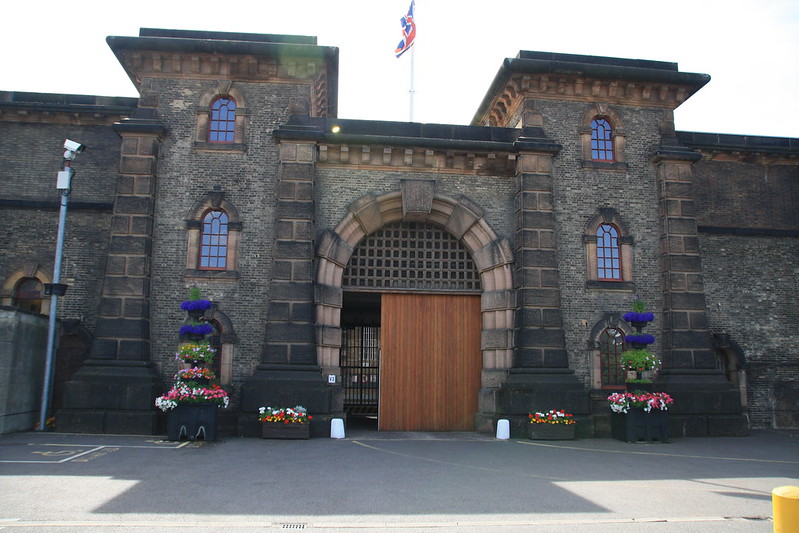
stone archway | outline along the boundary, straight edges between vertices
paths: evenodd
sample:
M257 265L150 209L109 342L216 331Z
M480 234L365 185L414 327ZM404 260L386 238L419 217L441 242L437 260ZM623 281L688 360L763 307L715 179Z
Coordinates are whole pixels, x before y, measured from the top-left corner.
M456 238L461 240L470 253L479 272L482 286L480 310L482 319L481 346L483 364L479 411L483 413L495 412L493 392L502 384L512 363L515 298L512 275L513 252L508 242L499 238L485 219L483 211L466 197L453 198L433 193L433 182L424 180L403 180L399 191L390 192L379 196L368 194L353 202L335 229L324 233L317 248L318 267L316 279L316 296L317 360L325 375L332 374L339 375L339 359L341 344L342 279L344 271L358 244L368 235L389 224L402 221L424 222L440 226Z

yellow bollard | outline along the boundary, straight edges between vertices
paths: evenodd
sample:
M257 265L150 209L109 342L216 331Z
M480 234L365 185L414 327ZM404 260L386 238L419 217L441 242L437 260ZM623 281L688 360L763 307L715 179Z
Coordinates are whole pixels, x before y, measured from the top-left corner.
M795 486L784 486L773 489L772 494L772 498L774 526L773 533L799 533L799 487Z

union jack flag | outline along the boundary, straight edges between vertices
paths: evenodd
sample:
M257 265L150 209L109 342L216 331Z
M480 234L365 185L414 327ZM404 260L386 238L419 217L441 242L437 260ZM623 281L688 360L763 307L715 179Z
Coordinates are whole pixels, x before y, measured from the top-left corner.
M403 37L397 46L395 52L397 59L412 46L414 42L416 34L416 25L414 19L414 14L415 0L412 0L407 14L401 18L401 22Z

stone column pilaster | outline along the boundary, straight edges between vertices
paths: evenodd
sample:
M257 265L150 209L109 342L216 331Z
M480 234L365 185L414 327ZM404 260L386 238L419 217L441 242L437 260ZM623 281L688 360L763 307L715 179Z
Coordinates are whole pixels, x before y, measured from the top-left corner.
M747 422L742 413L739 393L716 367L708 322L692 184L692 164L702 156L674 143L662 147L655 159L659 190L659 212L661 236L661 261L663 305L663 368L659 374L658 386L675 397L675 404L671 410L671 431L681 435L739 435L747 433Z
M516 314L518 327L514 368L568 368L560 306L560 293L556 243L556 228L552 197L552 154L540 153L526 153L519 156L518 165L521 171L517 176L516 209L516 231L515 242L517 301L519 305Z
M153 233L156 169L159 146L165 135L165 129L155 118L154 109L139 108L132 117L114 125L114 129L122 139L119 172L105 275L102 280L102 294L95 335L89 358L65 387L64 408L57 413L59 430L104 433L134 433L151 434L157 430L153 401L159 390L159 379L150 361L150 267Z
M242 433L248 435L257 432L258 424L254 415L260 406L285 406L302 405L315 415L311 434L321 434L326 420L324 413L331 413L332 390L323 379L320 368L317 364L313 270L315 254L315 214L314 196L316 143L283 141L279 146L281 159L278 170L277 199L275 211L275 240L265 340L261 363L242 389ZM247 416L248 411L253 413L251 421Z
M526 430L527 414L532 410L545 408L562 408L579 415L588 413L588 393L569 367L561 311L561 300L556 238L556 221L553 200L553 159L560 147L547 138L539 126L524 127L516 144L519 151L517 170L515 257L515 280L518 308L516 312L516 347L513 365L500 391L500 409L511 421L511 433L522 437ZM539 123L541 118L531 114L531 120L525 119L525 123Z

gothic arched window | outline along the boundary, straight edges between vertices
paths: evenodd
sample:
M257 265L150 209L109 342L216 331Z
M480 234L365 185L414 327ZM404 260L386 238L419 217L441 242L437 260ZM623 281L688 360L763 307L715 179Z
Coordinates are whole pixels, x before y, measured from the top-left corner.
M222 96L215 99L210 106L210 117L208 131L208 142L225 143L233 143L235 140L236 118L236 101L229 97Z
M612 162L615 160L614 153L613 129L611 124L605 117L595 117L591 122L591 159L594 161L603 161Z
M39 279L31 277L23 277L15 286L13 294L13 305L26 310L41 313L42 311L42 291L43 285Z
M200 244L198 268L210 270L225 270L227 266L228 242L228 216L223 210L208 210L202 220L200 236Z
M599 363L601 389L623 388L625 385L625 372L620 363L620 356L624 350L624 334L621 330L614 328L605 328L601 333L597 340Z
M602 224L597 229L596 255L597 267L596 279L603 281L618 281L622 280L621 254L621 248L618 229L612 224Z

